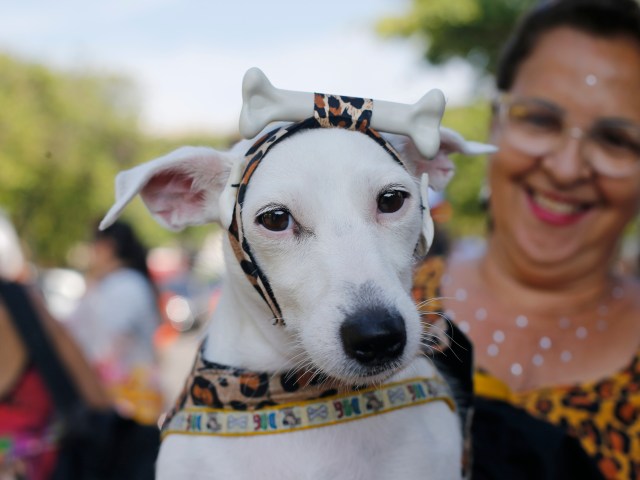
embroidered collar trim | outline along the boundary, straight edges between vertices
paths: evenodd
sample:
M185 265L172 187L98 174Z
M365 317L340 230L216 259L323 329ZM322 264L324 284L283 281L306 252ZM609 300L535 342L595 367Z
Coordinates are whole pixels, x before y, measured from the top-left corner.
M372 116L373 100L354 97L321 94L315 93L314 98L314 117L276 129L264 135L245 154L246 166L240 182L237 186L237 194L229 231L229 238L234 253L246 277L268 305L274 316L275 324L284 324L281 310L266 276L257 263L245 236L241 217L244 200L249 181L256 169L272 147L284 139L302 130L317 128L342 128L362 132L374 140L388 152L394 161L406 168L395 149L376 131L369 127Z
M262 408L254 411L233 411L203 407L193 407L184 409L178 412L163 426L162 437L172 434L228 436L240 436L272 434L322 427L365 418L435 401L443 401L455 412L455 406L445 382L439 378L414 378L398 382L392 383L376 388L368 388L355 393L339 394L323 399L303 401Z

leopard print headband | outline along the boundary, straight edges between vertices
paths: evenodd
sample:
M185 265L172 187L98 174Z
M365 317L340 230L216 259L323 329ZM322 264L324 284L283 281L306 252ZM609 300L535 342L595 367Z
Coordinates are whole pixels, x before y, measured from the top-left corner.
M341 128L360 132L370 137L390 154L394 161L406 168L395 149L376 131L370 128L374 100L361 98L315 93L314 98L314 116L302 121L272 130L259 139L245 154L246 166L237 188L237 193L232 217L228 232L233 251L245 275L267 304L274 315L275 324L285 325L280 307L265 274L259 267L253 255L249 244L244 234L242 220L242 208L249 182L256 169L272 147L284 139L302 130L318 128Z

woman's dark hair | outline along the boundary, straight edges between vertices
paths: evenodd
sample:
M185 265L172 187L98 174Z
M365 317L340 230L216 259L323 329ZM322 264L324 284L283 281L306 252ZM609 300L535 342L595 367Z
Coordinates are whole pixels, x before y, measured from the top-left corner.
M496 86L501 91L507 91L512 87L520 67L532 52L541 36L557 27L570 27L600 37L626 36L636 41L640 49L640 6L636 0L548 0L541 2L521 18L502 52L496 71Z
M124 264L131 268L140 272L152 283L150 274L146 262L148 250L141 242L130 225L122 221L116 221L110 226L103 230L95 229L94 240L108 240L112 242L115 254Z

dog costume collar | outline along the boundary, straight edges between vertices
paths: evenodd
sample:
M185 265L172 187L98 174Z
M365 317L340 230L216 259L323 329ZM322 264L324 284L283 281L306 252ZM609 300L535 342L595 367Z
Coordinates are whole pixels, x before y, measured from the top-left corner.
M281 310L266 276L259 267L253 255L244 233L242 221L242 208L249 181L257 168L272 147L284 139L302 130L318 128L342 128L360 132L370 137L390 154L393 160L405 168L406 167L393 147L376 131L370 128L373 108L373 100L360 98L316 93L314 97L314 116L302 121L285 126L271 131L259 139L245 154L246 165L240 181L237 185L237 191L233 213L229 229L229 239L235 255L245 275L267 304L273 313L276 324L284 324Z
M201 349L196 359L193 369L175 406L164 419L161 430L163 438L170 434L233 436L271 434L320 427L364 418L435 401L445 401L454 412L456 408L448 386L444 380L438 377L426 378L415 378L374 387L359 387L353 386L339 390L325 377L288 372L275 375L265 372L254 372L205 361Z

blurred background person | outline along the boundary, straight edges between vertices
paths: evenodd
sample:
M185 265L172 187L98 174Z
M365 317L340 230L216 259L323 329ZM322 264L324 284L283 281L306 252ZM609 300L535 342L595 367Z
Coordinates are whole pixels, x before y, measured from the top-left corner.
M129 224L119 221L103 231L96 229L90 248L90 258L87 273L87 291L75 310L64 323L73 334L98 372L100 378L111 394L120 413L148 425L156 422L163 408L158 362L153 343L153 335L161 323L155 286L150 278L146 263L147 251Z
M16 322L20 322L21 318L13 318L0 298L0 479L10 479L47 480L52 474L56 463L57 449L55 404L42 375L37 369L16 328ZM81 351L61 325L49 315L37 290L30 288L30 298L55 350L84 401L93 408L105 410L110 406L108 395L96 379L94 372L82 355ZM7 216L0 211L0 283L17 282L23 284L28 280L28 268L16 233Z
M494 104L490 141L500 148L489 160L488 173L490 229L486 249L477 259L449 263L441 279L442 310L473 340L477 371L475 381L477 400L474 427L474 478L584 478L631 479L640 476L640 287L636 279L616 272L617 251L625 229L636 217L640 203L640 34L640 5L633 0L559 0L539 3L521 21L506 45L495 76L499 94ZM435 258L424 263L415 276L420 300L427 300L443 267ZM600 470L589 470L589 461Z
M29 274L29 269L22 251L21 243L15 230L8 217L4 211L0 210L0 278L24 283L28 280Z

